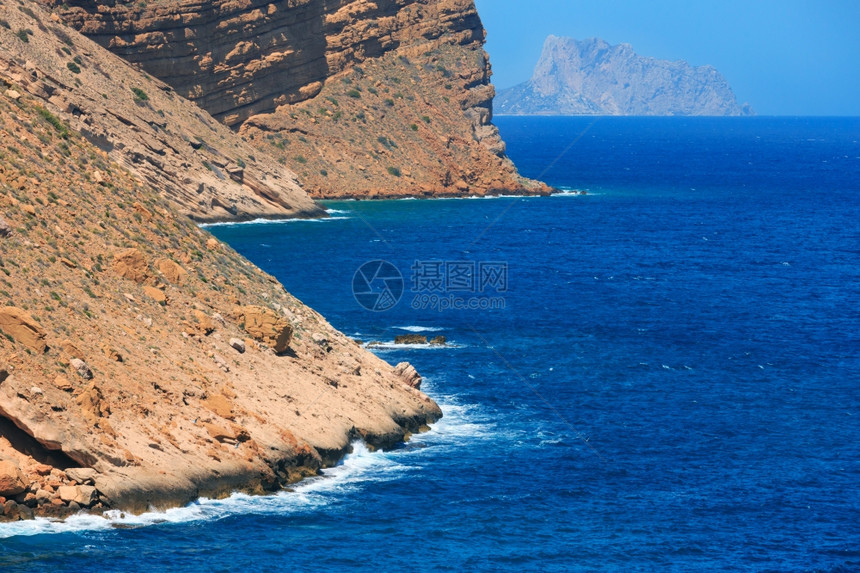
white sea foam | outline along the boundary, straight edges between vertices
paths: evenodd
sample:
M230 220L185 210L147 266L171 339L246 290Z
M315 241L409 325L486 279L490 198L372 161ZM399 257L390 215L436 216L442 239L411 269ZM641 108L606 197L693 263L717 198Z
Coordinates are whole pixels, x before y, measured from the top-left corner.
M0 539L16 536L26 536L108 530L116 528L135 528L166 524L178 524L218 520L232 515L263 514L286 514L311 510L328 504L332 495L340 496L363 483L395 479L411 468L395 461L389 454L382 452L372 452L360 441L353 444L353 452L347 455L341 463L322 472L322 476L306 480L298 484L293 490L265 496L255 496L239 493L217 500L202 498L186 506L159 511L154 510L137 515L114 510L108 511L101 515L78 514L61 521L43 518L0 524Z
M291 490L265 496L255 496L239 493L217 500L202 498L186 506L159 511L153 510L138 515L112 510L100 515L79 514L60 520L41 518L31 520L0 524L0 539L12 537L99 531L215 521L234 515L282 515L313 511L330 503L333 499L342 500L351 492L373 483L401 479L409 472L421 470L420 458L431 447L459 446L483 438L494 439L498 436L493 423L483 419L478 405L457 403L456 397L444 396L438 399L445 415L427 433L412 436L411 446L387 452L371 452L363 442L357 442L352 445L352 451L337 466L323 470L321 476L304 480ZM428 380L425 386L432 390L433 382Z
M410 332L437 332L445 330L443 327L436 327L422 326L411 325L407 326L395 326L394 328Z
M585 189L568 186L557 186L558 192L554 192L549 196L556 197L577 197L584 196L583 193L588 194L592 193L589 190Z
M404 350L439 350L464 348L465 345L448 342L441 344L422 343L410 344L372 341L363 345L363 347L374 352L379 351Z
M260 218L247 221L231 221L208 223L203 223L199 225L200 228L225 227L251 225L270 225L300 223L322 223L334 221L351 219L353 217L343 216L330 216L330 217L307 219L296 218L284 219L266 219Z

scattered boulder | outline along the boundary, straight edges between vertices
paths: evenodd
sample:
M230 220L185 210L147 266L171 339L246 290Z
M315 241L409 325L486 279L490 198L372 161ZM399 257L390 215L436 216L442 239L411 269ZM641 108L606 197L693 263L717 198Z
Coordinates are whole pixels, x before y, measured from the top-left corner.
M225 168L230 178L237 182L241 183L244 178L244 169L238 165L230 165Z
M61 500L69 504L75 503L83 507L88 507L94 504L98 499L97 491L94 486L84 485L76 486L60 486L57 490L58 495Z
M130 248L119 252L115 255L112 264L113 271L121 277L139 283L143 283L149 276L149 269L146 258L140 250L135 248Z
M64 339L60 344L62 351L63 356L70 359L72 358L83 359L84 355L83 353L74 343L67 339Z
M113 348L109 346L103 346L102 350L106 357L113 361L118 362L123 362L124 359L120 352Z
M97 471L91 468L69 468L65 470L65 472L69 479L76 481L78 484L93 485L95 479L98 475Z
M6 520L9 521L32 519L33 515L32 509L29 508L24 505L19 504L15 501L10 499L3 504L3 512Z
M28 486L25 476L18 465L12 460L2 460L0 463L0 495L5 496L14 496L22 493L26 491Z
M207 336L213 332L216 328L215 324L211 318L204 312L196 309L193 311L193 315L197 324L198 328Z
M240 313L244 319L244 329L253 337L269 345L279 354L286 351L289 346L292 337L293 329L285 318L266 308L257 306L245 306L240 309Z
M421 376L409 362L401 362L396 365L394 369L395 374L400 377L405 384L415 389L419 389L423 380Z
M33 465L31 469L39 475L46 476L50 474L52 469L53 469L51 465L44 464L39 463L34 466Z
M75 399L81 409L82 414L87 423L93 426L98 426L100 423L100 419L109 416L111 412L110 407L104 399L100 389L95 383L90 383L88 387Z
M87 363L82 360L78 358L72 358L69 362L70 366L75 369L79 376L85 380L89 380L93 378L93 374L90 368Z
M167 299L166 295L163 290L150 286L144 286L143 288L144 294L159 304L163 306L167 304Z
M216 353L212 353L211 357L216 364L223 370L226 372L230 371L229 365L223 357Z
M395 336L394 344L427 344L428 340L426 336L417 334L407 334L405 335L399 335Z
M205 407L220 417L230 420L234 420L233 404L227 397L220 393L218 394L213 394L202 401Z
M246 350L246 346L244 341L238 338L231 338L229 341L229 345L233 348L240 353L244 353Z
M164 277L173 284L181 285L189 273L177 263L169 259L164 258L156 261L155 266Z
M44 331L30 314L22 309L10 306L0 308L0 328L3 332L29 348L39 353L43 353L47 350L47 345L45 341L46 335Z
M144 207L141 203L136 201L132 204L134 211L141 215L141 217L147 221L151 220L153 215L149 210Z
M328 338L324 334L320 333L314 333L311 337L314 343L322 349L327 353L332 351L332 347Z
M4 218L0 217L0 237L6 237L12 234L12 228Z
M57 488L57 492L58 496L62 501L67 502L74 500L78 495L78 490L76 486L64 485Z
M74 390L74 387L66 376L62 375L57 375L54 380L54 385L59 389L65 392L70 392Z

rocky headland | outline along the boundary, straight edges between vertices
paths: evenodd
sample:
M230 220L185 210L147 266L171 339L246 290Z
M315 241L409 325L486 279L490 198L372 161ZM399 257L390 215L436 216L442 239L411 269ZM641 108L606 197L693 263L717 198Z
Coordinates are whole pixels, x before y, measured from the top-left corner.
M437 405L417 389L418 374L406 364L392 367L335 330L322 317L293 297L276 281L194 224L198 220L319 214L320 209L297 184L294 175L264 150L254 147L164 83L132 67L29 1L0 0L0 515L4 520L116 508L135 511L183 504L200 496L221 496L237 490L258 493L276 490L339 460L356 438L378 448L393 445L442 416Z
M686 62L662 60L638 55L629 44L610 45L603 40L594 38L585 40L549 36L545 42L541 56L529 81L499 92L496 102L497 113L515 115L560 115L729 116L752 115L749 104L740 105L725 78L713 66L692 66Z
M504 153L505 146L492 122L491 68L483 46L485 32L472 0L197 0L130 2L38 0L71 26L163 82L242 135L250 144L270 154L296 173L303 188L314 198L358 198L550 192L544 184L522 178Z

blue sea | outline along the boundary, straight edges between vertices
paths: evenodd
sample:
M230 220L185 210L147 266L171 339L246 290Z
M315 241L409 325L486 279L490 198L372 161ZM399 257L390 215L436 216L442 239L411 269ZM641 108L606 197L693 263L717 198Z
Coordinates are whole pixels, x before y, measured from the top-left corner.
M499 117L497 123L522 174L549 182L564 192L551 197L329 203L330 219L215 226L208 229L267 271L347 334L370 344L388 362L410 361L425 377L423 389L442 406L444 419L392 452L370 452L359 443L342 464L281 494L257 498L240 495L144 516L78 517L61 524L42 521L0 525L0 567L5 571L212 571L317 570L380 571L860 571L860 118L542 118ZM446 345L393 346L396 334L445 335Z

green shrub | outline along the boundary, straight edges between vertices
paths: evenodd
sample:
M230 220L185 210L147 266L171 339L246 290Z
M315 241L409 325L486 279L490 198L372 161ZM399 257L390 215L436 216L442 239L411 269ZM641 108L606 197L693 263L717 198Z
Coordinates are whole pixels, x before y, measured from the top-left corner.
M390 165L387 169L388 173L393 176L400 177L401 175L399 168L391 166Z
M416 131L418 130L418 126L415 124L413 123L409 126L412 131Z
M146 101L149 99L147 94L140 88L136 87L132 87L131 90L133 93L136 100L142 101Z
M16 36L22 41L26 43L30 42L29 41L29 35L33 33L29 30L25 29L21 29L16 32Z
M351 98L357 99L361 97L361 95L360 91L354 88L347 91L346 95Z
M76 63L72 62L68 62L67 64L67 68L74 73L77 74L81 73L81 69L80 68Z
M54 128L63 139L66 139L71 135L68 129L57 116L53 115L50 111L45 108L40 107L36 109L40 115Z

